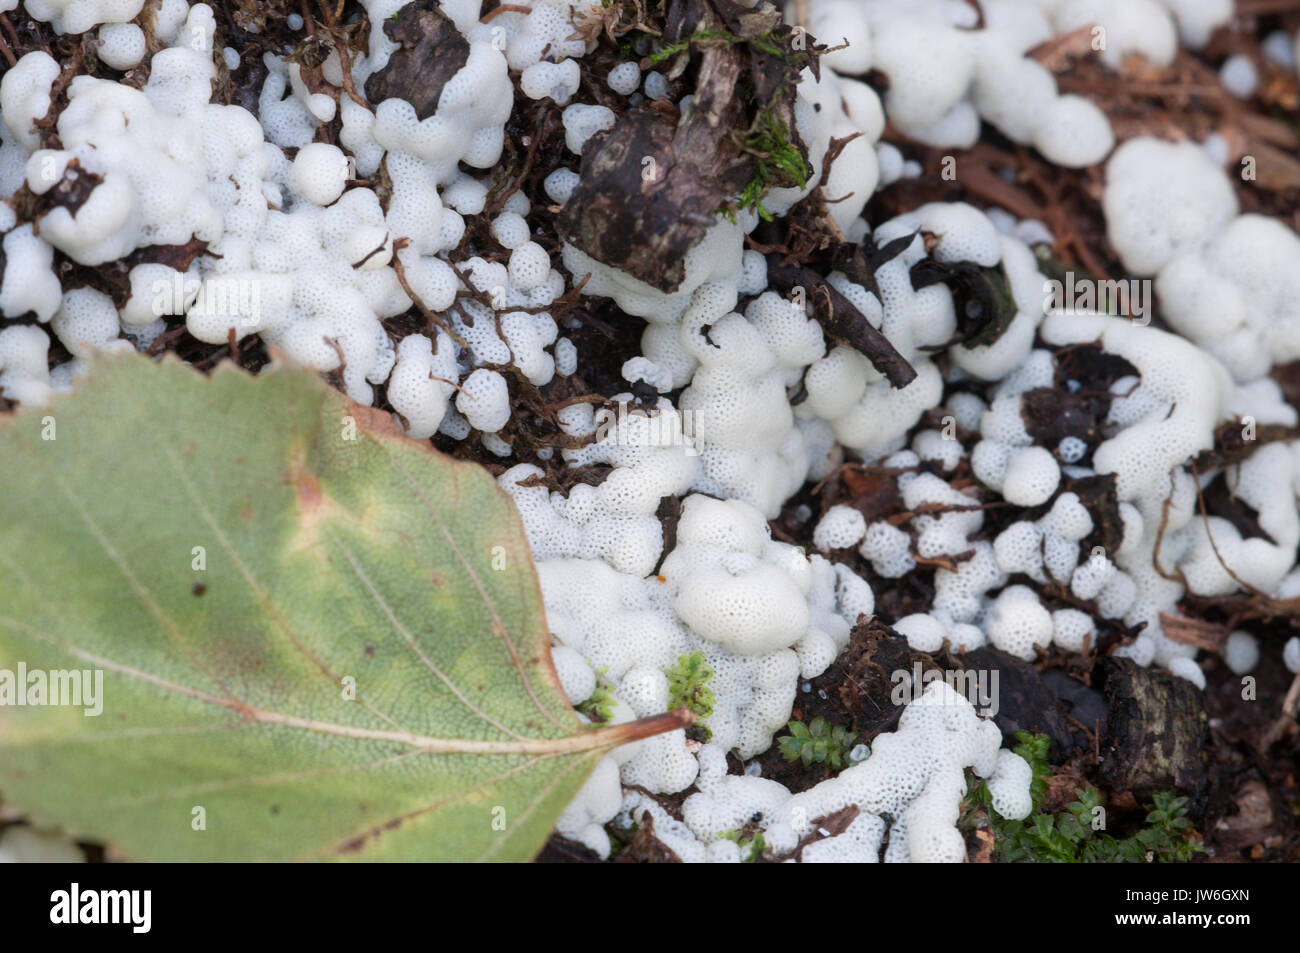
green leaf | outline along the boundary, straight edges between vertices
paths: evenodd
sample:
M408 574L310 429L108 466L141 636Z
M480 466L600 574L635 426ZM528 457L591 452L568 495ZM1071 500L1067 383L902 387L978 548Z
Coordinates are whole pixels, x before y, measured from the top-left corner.
M46 408L25 408L0 422L0 669L102 671L102 715L76 707L0 706L0 798L81 838L110 841L132 858L160 860L525 860L533 856L605 747L690 723L683 712L593 731L569 707L550 661L543 606L519 518L485 470L434 453L397 433L388 415L352 403L308 371L278 366L254 378L228 364L206 377L179 363L132 356L94 358L91 377Z

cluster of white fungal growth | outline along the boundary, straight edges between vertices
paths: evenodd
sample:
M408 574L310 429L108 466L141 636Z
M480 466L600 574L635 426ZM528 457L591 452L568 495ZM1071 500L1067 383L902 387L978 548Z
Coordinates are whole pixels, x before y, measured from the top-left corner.
M1266 538L1247 538L1227 519L1197 516L1197 491L1218 475L1188 468L1224 422L1297 423L1267 371L1300 356L1300 238L1281 222L1240 211L1211 144L1116 143L1106 115L1086 98L1065 93L1028 51L1053 36L1095 24L1102 61L1115 69L1132 53L1167 65L1181 43L1198 47L1232 14L1229 0L984 0L810 0L807 25L814 36L848 41L800 77L793 119L808 160L807 182L765 195L764 212L781 217L821 182L833 139L843 145L823 183L830 219L850 240L902 246L869 277L824 276L917 373L899 388L865 355L825 335L806 297L775 291L764 256L745 243L760 219L753 208L715 214L670 294L542 234L529 197L517 189L489 202L516 93L557 106L568 164L545 172L543 192L556 207L572 200L582 150L617 121L619 107L668 98L675 80L629 59L584 84L584 58L597 44L574 24L601 9L597 0L522 0L481 21L478 0L441 2L469 52L426 117L400 97L365 105L349 94L388 65L399 46L379 26L402 12L404 0L365 0L370 46L345 59L324 40L323 88L287 57L267 52L257 112L213 101L218 70L239 70L247 52L217 48L213 9L184 1L26 0L25 13L68 35L92 32L104 69L149 68L142 83L77 75L51 117L60 65L47 52L29 52L0 79L0 198L43 197L83 176L93 183L78 206L46 202L33 222L0 203L4 271L0 284L0 397L37 406L71 385L89 349L144 348L171 324L214 346L254 336L319 372L339 372L348 395L370 405L380 392L413 439L473 440L509 466L498 482L517 504L540 576L559 680L575 706L608 687L616 723L663 711L671 702L667 674L685 653L703 653L715 702L704 746L676 731L613 751L560 820L559 831L608 855L607 821L653 817L656 836L685 860L740 861L741 849L726 833L757 825L777 858L793 855L816 820L853 806L860 812L844 832L803 845L802 861L867 861L884 860L961 861L966 851L955 825L969 770L986 779L995 812L1016 819L1030 812L1028 765L1001 747L999 731L947 685L932 685L851 768L799 795L759 776L728 774L728 751L749 760L769 748L803 685L829 668L877 600L857 564L888 581L933 566L933 605L889 622L920 653L991 646L1022 658L1095 648L1101 626L1144 628L1117 652L1203 683L1194 649L1165 636L1160 621L1186 592L1217 596L1247 584L1281 599L1300 596L1300 442L1271 444L1221 472L1230 492L1255 512ZM863 214L871 195L921 168L882 138L886 122L911 139L941 148L973 146L984 122L1064 168L1108 162L1103 201L1111 243L1133 276L1154 278L1167 332L1121 316L1054 312L1033 246L1053 241L1043 224L958 202L930 203L874 225ZM646 321L638 352L618 355L629 392L555 411L564 444L527 457L510 443L517 393L582 371L576 321L550 313L577 286ZM1113 385L1102 437L1038 444L1021 415L1030 392L1057 386L1057 349L1094 346L1136 370ZM871 519L849 499L805 516L816 555L775 537L769 524L807 484L827 479L847 458L888 473L906 514ZM944 283L913 285L914 268L926 263L996 271L1005 281L1009 320L993 340L961 344L955 296ZM1086 545L1098 527L1074 484L1113 476L1122 538L1113 552ZM133 257L125 302L89 286L65 287L55 255L81 266L102 267ZM1233 631L1223 651L1232 672L1248 673L1262 657L1254 635ZM600 483L550 490L542 465L602 470ZM150 247L201 245L184 271L148 257ZM400 337L384 322L415 309L440 321ZM1248 95L1255 77L1230 60L1221 77L1235 95ZM679 820L649 796L691 789ZM673 545L665 547L661 504L680 501ZM987 530L986 501L1026 511ZM458 251L470 223L490 238L473 255ZM1289 36L1268 41L1271 58L1296 63ZM50 368L51 332L72 358ZM1069 593L1078 606L1043 600L1046 585ZM1290 640L1282 661L1300 671L1300 640ZM889 80L883 99L865 79L874 70ZM28 849L9 836L0 852Z

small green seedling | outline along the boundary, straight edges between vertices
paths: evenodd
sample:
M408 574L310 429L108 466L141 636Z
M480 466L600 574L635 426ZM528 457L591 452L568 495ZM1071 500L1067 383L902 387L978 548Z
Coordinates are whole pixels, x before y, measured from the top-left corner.
M848 761L848 752L854 747L857 735L842 726L833 726L823 717L817 716L808 726L799 721L791 721L788 725L791 734L780 739L779 748L781 755L789 762L800 760L806 766L816 763L824 763L835 769L842 769Z
M697 651L680 656L675 666L667 673L670 691L670 708L687 707L697 716L696 725L703 730L705 740L711 737L711 732L701 722L713 713L716 697L707 684L713 675L713 669L707 664L703 651Z
M604 677L608 668L603 666L596 670L597 684L592 695L577 706L577 710L594 723L607 723L612 719L614 703L614 688Z
M747 837L739 830L730 830L721 835L723 839L733 841L740 847L742 862L747 863L753 863L759 860L766 845L762 831L755 832L751 837Z
M1078 799L1054 815L1043 810L1051 768L1048 760L1049 736L1021 731L1015 734L1020 743L1013 750L1028 762L1033 773L1030 791L1035 811L1023 820L1006 820L989 811L998 857L1001 862L1079 863L1148 862L1185 862L1204 848L1188 836L1194 830L1186 811L1187 799L1168 792L1155 792L1143 828L1128 837L1116 838L1095 823L1097 816L1104 816L1104 799L1096 787L1077 788ZM972 791L971 802L987 807L991 802L986 784L980 782Z

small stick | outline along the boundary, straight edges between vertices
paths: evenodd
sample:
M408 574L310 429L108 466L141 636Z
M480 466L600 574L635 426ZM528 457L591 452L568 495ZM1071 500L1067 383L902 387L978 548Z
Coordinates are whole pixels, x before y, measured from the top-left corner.
M1241 579L1222 557L1212 535L1208 521L1208 515L1200 483L1199 474L1194 463L1189 464L1195 483L1198 502L1207 537L1216 558L1220 564L1233 580L1237 582L1243 589L1253 595L1268 598L1268 594Z
M13 47L21 47L21 42L15 28L5 13L0 13L0 23Z
M1281 736L1288 726L1295 723L1298 709L1300 709L1300 673L1296 674L1283 702L1281 715L1270 727L1261 740L1262 751L1267 751Z
M434 313L430 311L412 290L406 278L403 267L397 252L403 249L409 245L409 239L404 237L395 240L393 244L394 253L392 263L400 285L421 313L430 327L436 327L443 331L461 347L468 348L467 344L462 337L440 320Z
M519 13L527 15L533 13L533 8L517 4L504 3L499 5L480 18L480 23L484 24L488 23L501 13L506 12L510 12Z
M814 314L829 336L844 341L868 358L872 365L896 388L905 388L917 377L916 372L881 332L871 325L852 303L813 271L803 266L782 264L780 255L772 254L767 258L769 281L782 290L804 287L814 302ZM813 294L814 289L822 294L825 303L824 307L816 307L817 295Z
M1 33L0 35L0 53L2 53L9 67L14 67L17 63L15 56L9 44Z
M1168 581L1185 584L1185 580L1180 570L1175 566L1177 575L1165 572L1160 563L1160 552L1169 517L1169 510L1175 490L1172 469L1170 473L1171 487L1169 494L1162 505L1162 515L1153 549L1153 567L1158 575Z
M373 113L374 109L356 90L353 82L352 73L351 56L346 44L337 29L337 15L329 8L329 0L321 0L321 7L324 18L334 44L334 49L338 52L344 90L355 103Z
M531 139L526 153L523 167L517 178L495 199L487 209L485 214L491 216L498 212L505 203L520 187L530 173L541 141L549 129L552 112L548 105L543 111L535 132Z

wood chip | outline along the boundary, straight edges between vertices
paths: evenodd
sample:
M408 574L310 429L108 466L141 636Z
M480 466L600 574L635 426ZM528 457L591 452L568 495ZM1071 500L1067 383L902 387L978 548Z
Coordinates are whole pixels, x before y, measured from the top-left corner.
M1181 644L1194 646L1207 651L1220 652L1230 631L1225 626L1194 618L1161 612L1159 617L1163 633L1168 638Z

